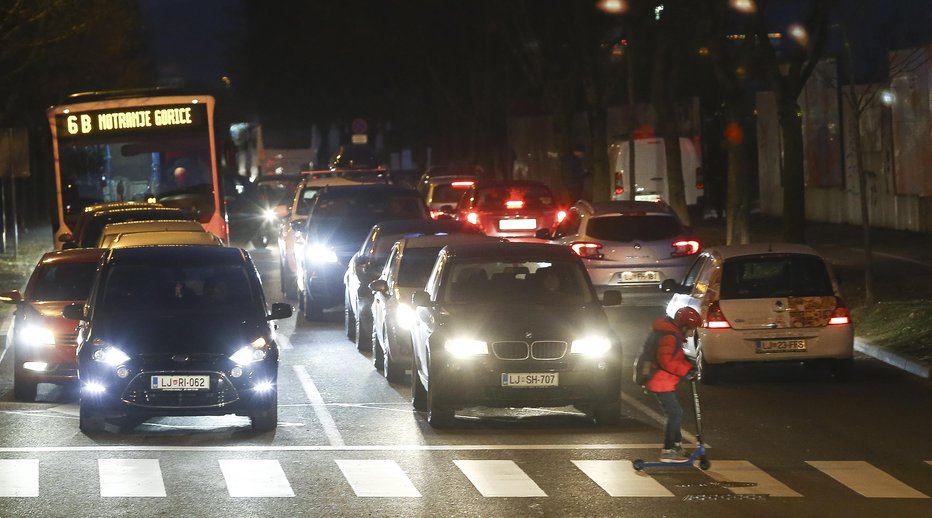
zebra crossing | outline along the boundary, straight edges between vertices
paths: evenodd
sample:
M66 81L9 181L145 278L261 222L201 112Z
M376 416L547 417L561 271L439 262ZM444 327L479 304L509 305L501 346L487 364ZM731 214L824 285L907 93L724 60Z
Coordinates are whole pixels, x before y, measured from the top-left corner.
M231 498L291 498L314 489L293 487L279 461L267 459L217 459L217 466ZM97 464L99 497L156 498L170 496L166 491L162 464L159 459L117 458L98 458ZM453 459L452 463L480 495L487 498L544 498L550 496L514 460L498 459L485 460ZM357 497L404 498L419 498L423 495L397 461L388 459L336 459L332 462ZM636 472L629 460L572 460L560 469L572 470L590 479L610 497L669 498L676 495L650 472ZM865 498L928 499L926 495L865 461L806 461L806 465ZM752 463L744 460L717 460L704 474L735 495L766 495L770 497L798 498L808 496L792 488ZM0 497L40 497L40 459L0 459ZM931 468L932 461L925 461Z

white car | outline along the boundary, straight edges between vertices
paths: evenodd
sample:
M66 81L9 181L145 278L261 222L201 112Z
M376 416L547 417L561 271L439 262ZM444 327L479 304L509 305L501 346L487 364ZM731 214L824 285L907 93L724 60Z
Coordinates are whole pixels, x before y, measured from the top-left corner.
M413 360L410 331L415 316L411 301L412 293L424 289L428 278L440 251L445 245L503 241L481 234L460 233L462 234L428 235L401 239L394 243L379 278L368 284L374 295L371 307L372 317L372 344L374 364L377 369L382 369L389 382L401 382Z
M114 240L120 235L124 235L141 232L176 231L204 231L202 225L196 221L190 220L149 220L147 221L132 221L107 224L104 228L101 236L97 244L97 248L109 248Z
M671 316L681 307L688 306L698 310L704 323L687 342L686 351L697 360L700 381L707 383L716 381L724 364L748 362L809 362L830 364L833 375L841 381L850 377L853 364L854 327L847 307L839 292L834 276L823 257L810 246L795 244L773 243L714 247L702 253L680 283L670 280L663 282L663 289L673 293L665 312Z

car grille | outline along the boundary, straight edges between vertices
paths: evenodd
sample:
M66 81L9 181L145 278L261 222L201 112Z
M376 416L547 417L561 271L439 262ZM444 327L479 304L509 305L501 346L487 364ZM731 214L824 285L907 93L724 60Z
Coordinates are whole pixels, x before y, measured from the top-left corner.
M562 358L566 353L567 347L567 343L562 341L538 341L534 342L529 346L527 342L510 341L508 342L496 342L492 344L492 349L496 357L503 360L524 360L530 358L538 360L556 360Z
M73 332L71 333L59 333L55 335L55 344L60 345L77 346L77 332Z
M150 389L151 375L166 375L179 373L150 371L138 374L129 384L123 393L122 400L130 405L152 408L187 408L220 407L234 402L239 399L239 394L231 382L222 372L195 372L185 371L184 374L209 374L211 389L202 391L176 391L156 390Z

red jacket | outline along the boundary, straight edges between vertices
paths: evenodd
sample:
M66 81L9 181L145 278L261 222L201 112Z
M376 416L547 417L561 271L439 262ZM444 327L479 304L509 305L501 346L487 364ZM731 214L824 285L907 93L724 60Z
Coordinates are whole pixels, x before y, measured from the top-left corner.
M686 357L682 346L683 340L681 331L668 317L656 318L653 324L653 330L660 331L666 331L674 334L663 334L658 347L657 362L659 367L645 386L650 392L673 392L682 377L688 373L694 366Z

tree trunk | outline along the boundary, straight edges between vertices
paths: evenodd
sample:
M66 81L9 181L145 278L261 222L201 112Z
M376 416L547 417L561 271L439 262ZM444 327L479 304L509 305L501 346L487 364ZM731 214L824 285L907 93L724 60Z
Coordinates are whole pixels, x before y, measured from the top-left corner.
M727 171L726 234L726 244L745 244L750 242L749 233L749 209L748 202L745 145L742 126L733 116L728 123L725 137L727 157Z
M803 146L801 120L795 99L791 100L785 99L778 95L779 120L783 142L783 168L782 172L783 188L784 230L783 237L787 242L800 243L805 243L805 184Z
M589 124L590 142L589 166L591 175L590 190L587 197L594 201L610 201L611 183L611 177L608 153L608 141L606 125L607 117L605 107L598 106L590 109L587 119Z
M860 194L860 205L864 252L864 279L865 283L864 306L869 307L873 305L872 245L870 232L869 193L867 183L866 174L863 168L863 163L860 126L861 112L854 109L854 143L856 158L855 162ZM854 90L853 84L850 89Z

